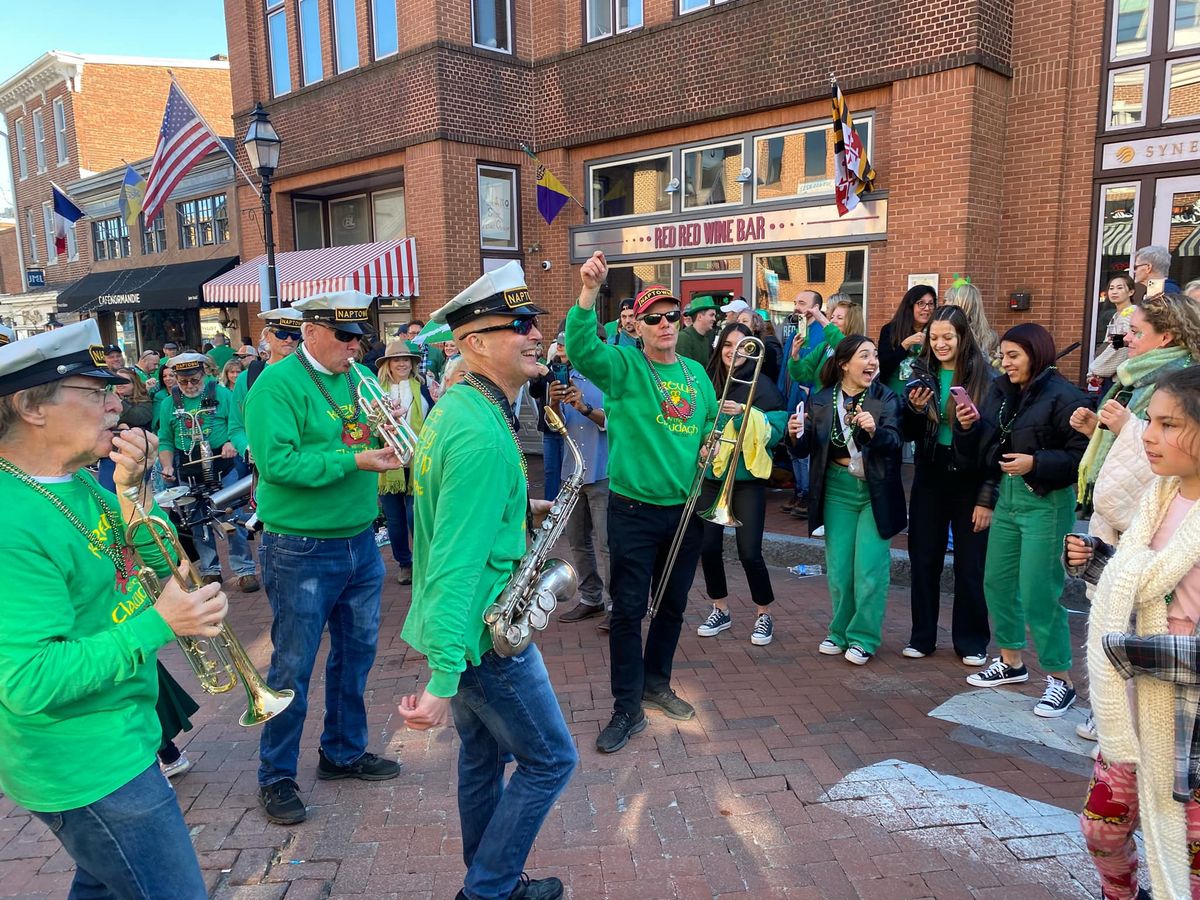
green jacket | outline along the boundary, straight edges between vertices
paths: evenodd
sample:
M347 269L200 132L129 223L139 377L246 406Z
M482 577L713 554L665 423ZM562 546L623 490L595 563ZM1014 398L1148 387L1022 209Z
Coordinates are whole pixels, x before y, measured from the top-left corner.
M828 386L820 381L819 374L824 363L845 336L836 325L829 323L824 328L824 340L798 359L788 359L788 374L795 384L812 384L814 392Z
M677 353L699 362L703 366L707 366L712 352L712 343L716 335L712 330L706 335L699 334L692 325L680 331L676 348Z
M247 438L243 427L233 417L233 394L226 388L219 384L215 386L216 410L202 415L202 430L215 453L227 442L231 443L240 455L246 451ZM175 415L175 402L171 391L165 391L158 403L157 411L158 421L159 450L190 450L192 445L190 433L181 419ZM200 408L208 388L207 383L199 396L192 398L182 397L183 410L192 412Z

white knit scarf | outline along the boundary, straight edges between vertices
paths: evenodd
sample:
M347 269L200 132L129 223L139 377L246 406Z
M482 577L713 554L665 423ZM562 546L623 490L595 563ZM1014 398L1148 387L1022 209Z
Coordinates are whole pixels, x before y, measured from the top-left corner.
M1190 897L1188 848L1184 805L1172 799L1174 773L1175 685L1147 676L1135 676L1137 726L1135 730L1125 683L1103 651L1102 638L1105 633L1128 631L1131 614L1135 617L1136 635L1167 634L1167 604L1163 601L1196 563L1196 547L1200 546L1200 503L1193 506L1164 550L1155 552L1149 546L1180 486L1177 478L1158 478L1144 495L1137 516L1104 571L1091 607L1087 641L1087 659L1091 701L1103 759L1136 765L1141 824L1155 898Z

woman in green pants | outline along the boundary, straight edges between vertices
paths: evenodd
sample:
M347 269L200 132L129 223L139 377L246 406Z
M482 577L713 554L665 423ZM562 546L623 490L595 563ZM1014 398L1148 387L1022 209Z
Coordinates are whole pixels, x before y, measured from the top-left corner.
M788 422L795 457L811 457L809 518L810 532L825 525L827 576L834 615L826 638L817 649L824 655L841 655L852 664L865 665L879 647L890 576L890 539L905 527L907 518L900 472L900 401L893 392L878 381L879 363L875 342L861 334L843 338L821 372L821 382L829 386L813 395L802 417L794 414Z
M1060 601L1065 575L1060 561L1063 540L1075 522L1077 470L1088 440L1069 425L1073 411L1088 404L1086 395L1057 372L1053 339L1045 328L1031 322L1010 328L1001 339L1001 377L996 379L980 410L960 404L957 413L960 452L974 457L985 471L999 476L999 496L993 515L984 573L984 593L1000 655L989 668L966 678L971 685L983 687L1022 683L1030 678L1021 656L1026 644L1026 625L1032 633L1040 664L1047 673L1047 685L1033 712L1042 717L1059 718L1074 704L1076 695L1070 675L1072 661L1067 614Z

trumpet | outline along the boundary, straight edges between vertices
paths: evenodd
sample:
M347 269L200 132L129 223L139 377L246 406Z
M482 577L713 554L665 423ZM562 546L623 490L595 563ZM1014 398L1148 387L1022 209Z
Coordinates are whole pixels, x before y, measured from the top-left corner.
M204 691L214 695L229 692L240 682L247 696L247 709L238 720L243 727L262 724L287 708L294 696L293 690L274 691L264 681L251 661L244 647L226 623L222 623L220 633L213 639L177 635L177 641ZM141 486L133 486L121 492L134 504L134 514L124 534L127 546L135 549L139 532L144 529L165 561L170 564L172 577L184 590L193 591L203 586L203 580L187 557L181 544L168 522L147 512L140 502ZM136 574L143 586L154 596L161 594L163 586L159 577L134 550L139 565ZM172 563L172 553L177 561Z
M403 418L396 418L391 409L391 397L373 375L364 367L356 365L360 379L356 392L359 403L364 409L373 430L394 450L402 465L406 466L410 463L417 446L418 436ZM414 396L413 402L420 402L418 396Z

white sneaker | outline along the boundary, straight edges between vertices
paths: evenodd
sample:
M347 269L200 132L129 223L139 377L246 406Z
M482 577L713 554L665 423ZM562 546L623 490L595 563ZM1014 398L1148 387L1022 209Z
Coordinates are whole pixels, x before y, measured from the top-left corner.
M825 526L823 525L819 527L810 533L812 537L823 537L825 534Z
M192 769L192 763L187 756L186 753L181 751L180 755L174 762L167 764L160 762L160 768L163 774L169 779L181 776Z
M706 619L697 629L698 636L707 637L714 636L731 627L732 622L730 613L714 605L710 614Z
M1089 711L1085 715L1084 721L1076 725L1076 734L1083 739L1094 742L1098 740L1093 713Z
M818 652L824 655L842 655L844 651L838 644L827 638L820 643L818 647Z
M987 664L988 658L986 654L969 654L961 658L964 665L971 667L982 667Z
M872 655L856 645L852 645L845 651L844 658L851 663L859 666L866 665L872 657Z
M773 636L773 621L771 615L767 614L760 614L757 618L750 637L751 643L758 646L763 646L771 643Z
M918 650L910 645L902 650L901 655L906 658L915 659L925 658L927 654Z

